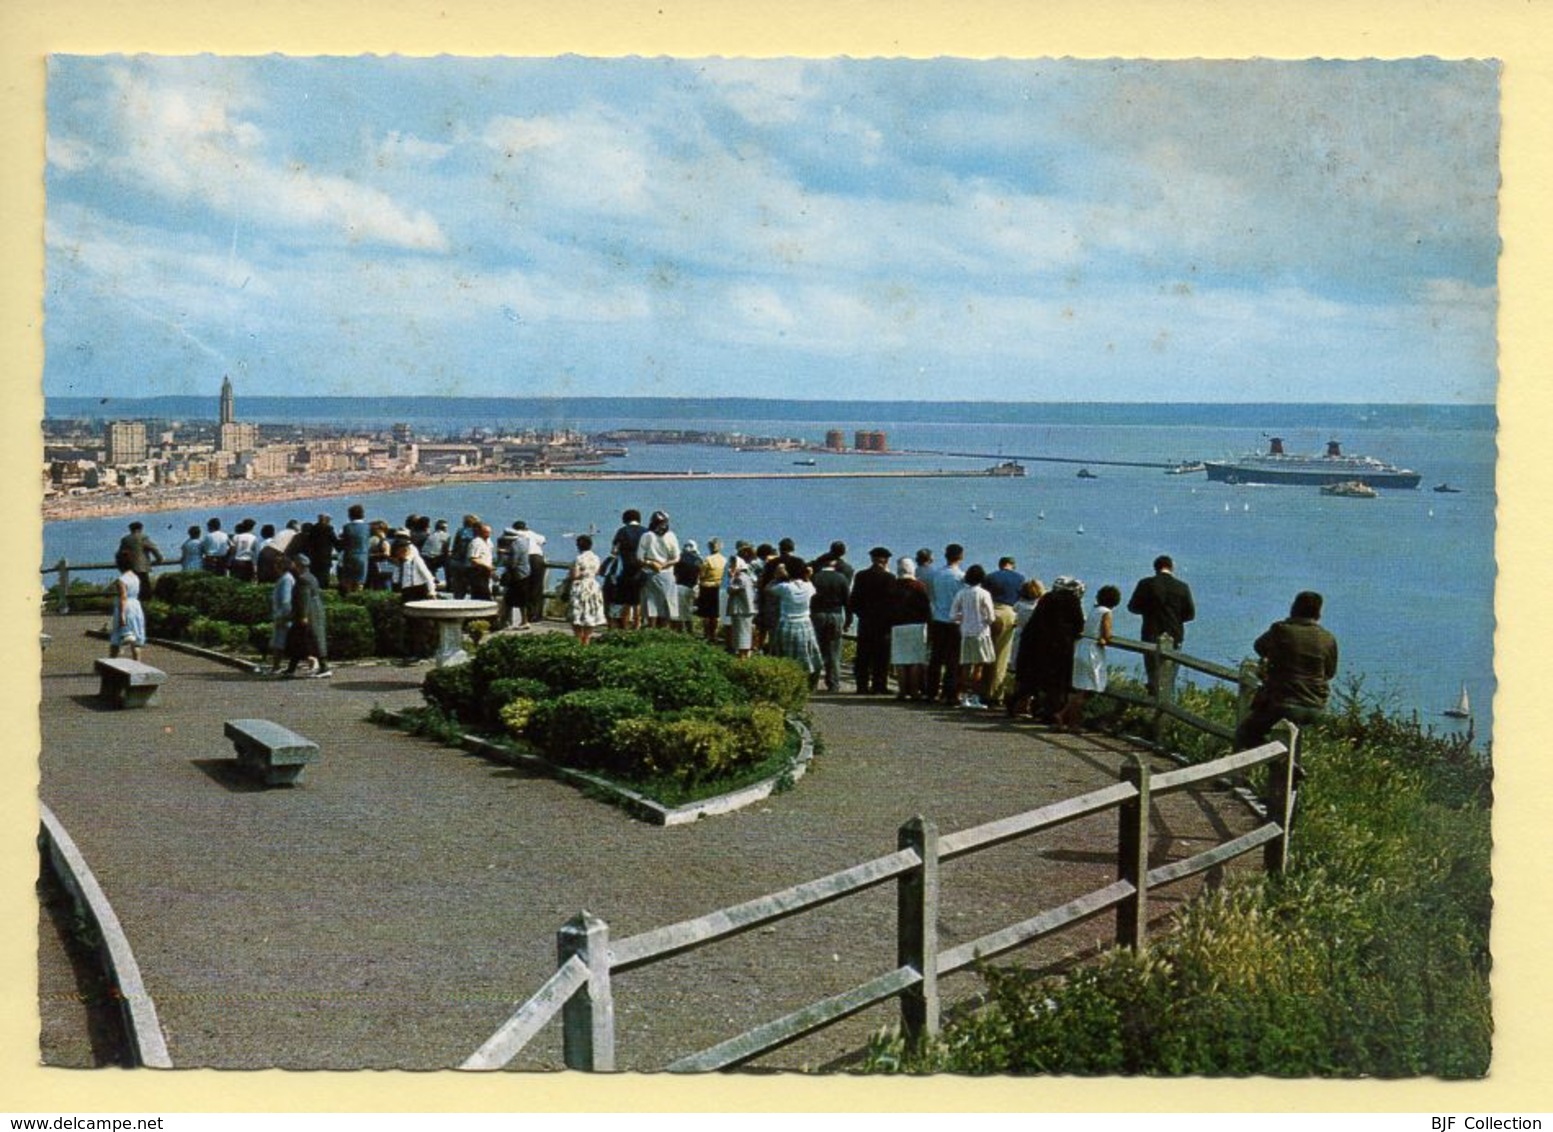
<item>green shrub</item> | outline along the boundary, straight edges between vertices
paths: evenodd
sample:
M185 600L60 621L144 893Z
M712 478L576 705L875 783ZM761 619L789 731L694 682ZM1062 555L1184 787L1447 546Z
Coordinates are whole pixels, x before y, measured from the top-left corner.
M482 641L471 662L472 677L477 694L484 696L492 683L500 679L523 678L541 681L555 694L600 687L598 672L608 657L589 647L583 646L570 636L557 633L494 634Z
M694 648L653 644L614 652L599 669L598 678L601 686L630 690L649 700L658 712L672 712L691 707L725 705L741 698L741 690L730 678L728 673L734 662L721 650L703 645Z
M473 688L471 663L431 668L422 682L422 695L429 706L438 710L446 716L455 718L467 724L478 722L482 715Z
M334 607L345 605L358 606L366 610L370 619L373 635L373 651L377 656L396 657L407 655L406 619L403 612L403 603L399 595L388 591L374 591L363 590L332 600L326 595L326 613L331 613Z
M732 682L742 689L749 700L775 704L788 711L800 711L807 703L809 692L808 675L801 665L791 659L754 655L729 665L728 675Z
M76 579L71 582L68 589L70 608L72 612L94 612L111 613L115 596L113 588L115 578L103 583ZM57 582L47 590L47 608L57 609L59 600L59 586Z
M623 773L635 779L667 775L682 783L690 783L727 773L738 762L739 746L733 732L718 723L707 719L682 719L667 721L628 717L616 724L612 738L616 757Z
M189 626L200 614L191 606L170 605L157 599L144 603L143 607L146 618L148 635L171 640L186 639Z
M683 713L686 718L708 720L727 730L736 745L733 762L739 765L758 762L768 757L785 745L787 735L786 718L782 709L770 703L730 704L713 709L705 708L692 709Z
M271 585L253 583L199 571L184 572L178 571L157 575L153 586L155 597L170 604L193 606L207 619L240 624L249 624L270 619Z
M503 678L491 682L486 693L489 701L494 701L499 705L516 698L542 699L550 696L550 689L543 681L527 678Z
M494 681L488 686L480 703L484 718L493 726L504 726L511 730L507 715L504 710L509 703L519 700L528 701L531 713L533 704L552 697L552 692L542 681L526 678L503 678Z
M359 605L339 603L325 607L325 628L329 658L338 660L373 656L374 635L371 617L367 610Z
M529 722L528 733L547 755L566 765L609 770L624 769L612 741L614 728L621 720L652 715L651 702L632 692L615 689L584 689L538 703Z
M594 645L610 650L631 650L642 648L707 649L716 646L708 646L699 636L658 628L646 628L622 631L613 631L595 638Z
M522 696L516 696L503 703L499 710L499 720L508 733L515 738L525 738L537 707L542 701L537 698Z

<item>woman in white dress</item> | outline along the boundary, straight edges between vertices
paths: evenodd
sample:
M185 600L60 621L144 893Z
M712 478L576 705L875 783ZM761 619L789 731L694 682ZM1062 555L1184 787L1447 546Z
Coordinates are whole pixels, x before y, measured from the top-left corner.
M922 691L929 654L927 639L927 625L931 618L931 603L924 583L916 577L916 563L911 557L900 557L897 562L895 587L891 591L891 622L890 659L896 670L898 685L897 699L919 701L928 699Z
M965 571L962 588L955 596L951 611L951 619L959 625L961 636L959 694L959 707L982 711L986 706L974 689L980 686L984 666L995 661L995 651L991 637L991 628L995 615L994 605L991 595L981 584L986 575L985 568L977 564Z
M114 559L120 573L114 584L114 599L110 632L110 657L119 657L121 647L127 647L132 660L139 660L141 646L146 640L146 628L143 610L139 599L140 585L139 579L132 569L132 560L127 552L120 552Z
M575 539L578 552L566 579L568 615L575 636L582 645L589 643L594 631L606 623L603 591L599 580L600 560L592 549L592 538L588 535L580 535Z
M1112 634L1112 613L1121 600L1120 590L1116 586L1108 585L1100 588L1084 626L1083 635L1075 648L1072 677L1072 690L1063 708L1055 715L1058 728L1075 732L1082 731L1081 722L1085 703L1091 694L1105 690L1107 683L1106 648Z
M754 576L745 555L750 554L749 548L742 548L740 553L729 558L727 574L727 600L726 611L729 623L728 649L740 658L748 657L752 651L756 601L756 586Z

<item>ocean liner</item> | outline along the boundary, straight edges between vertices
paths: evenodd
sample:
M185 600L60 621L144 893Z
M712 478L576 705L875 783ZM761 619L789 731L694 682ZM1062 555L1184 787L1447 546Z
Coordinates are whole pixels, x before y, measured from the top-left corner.
M1323 455L1302 455L1285 453L1282 438L1272 437L1267 453L1256 453L1228 461L1205 461L1207 478L1218 483L1320 485L1356 480L1375 488L1413 489L1418 487L1421 479L1420 473L1390 465L1368 456L1344 455L1337 440L1330 440Z

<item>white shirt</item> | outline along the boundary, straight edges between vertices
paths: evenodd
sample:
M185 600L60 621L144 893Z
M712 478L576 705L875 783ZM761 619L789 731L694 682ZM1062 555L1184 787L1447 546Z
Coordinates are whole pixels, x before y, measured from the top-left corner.
M642 537L638 550L638 558L643 564L657 566L660 570L666 569L677 562L680 556L680 546L676 535L670 530L660 535L649 529Z
M201 539L201 550L205 557L224 558L230 548L230 539L226 532L219 530L205 532Z
M950 619L960 624L962 636L975 637L989 630L995 614L994 605L990 593L978 585L964 587L954 597Z
M407 556L401 561L395 563L395 581L402 590L418 586L427 586L431 596L435 596L437 589L435 578L426 564L421 554L412 545L409 549Z
M492 547L488 540L477 535L469 543L467 549L467 561L471 564L483 565L488 568L494 568Z

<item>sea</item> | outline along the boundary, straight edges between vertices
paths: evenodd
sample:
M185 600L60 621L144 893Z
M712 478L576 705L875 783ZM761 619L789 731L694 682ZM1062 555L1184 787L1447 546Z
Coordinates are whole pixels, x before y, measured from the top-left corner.
M525 480L444 485L363 495L369 514L398 524L411 512L450 519L477 512L499 530L520 518L547 536L551 560L569 558L576 533L612 534L625 508L667 511L681 539L768 542L791 536L800 555L817 555L839 538L859 566L876 544L898 555L959 542L967 564L1013 556L1020 571L1048 582L1062 573L1083 579L1090 599L1107 582L1128 593L1159 553L1171 554L1199 610L1187 631L1186 652L1232 667L1252 653L1252 643L1302 589L1318 590L1327 598L1323 622L1341 642L1339 684L1355 681L1370 701L1450 734L1469 725L1441 714L1469 692L1475 742L1488 745L1494 689L1495 416L1492 406L1384 405L1124 405L643 399L251 398L239 404L240 419L375 429L406 422L424 436L457 437L471 430L677 428L823 441L828 430L885 432L890 454L741 451L726 446L635 444L601 470L665 473L673 478L645 481ZM1215 484L1201 474L1167 475L1162 466L1263 450L1278 435L1288 451L1318 453L1333 438L1347 451L1420 471L1424 486L1363 499L1324 496L1314 487ZM128 517L45 522L43 560L108 561ZM107 405L93 399L51 399L50 417L212 419L214 398L161 398ZM1027 475L1008 478L717 479L707 473L983 469L1002 460L1020 460ZM222 509L225 526L245 517L278 524L327 512L340 521L351 498L332 497ZM145 514L146 529L168 552L211 513L204 509ZM1136 637L1138 619L1119 610L1117 633ZM1137 659L1118 653L1113 663L1140 672Z

